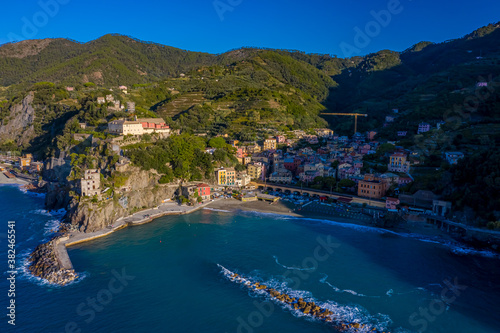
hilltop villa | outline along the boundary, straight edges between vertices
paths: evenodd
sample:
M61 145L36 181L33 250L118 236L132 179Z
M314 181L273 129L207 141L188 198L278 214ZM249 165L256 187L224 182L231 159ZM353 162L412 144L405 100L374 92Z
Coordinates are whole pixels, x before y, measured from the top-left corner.
M109 132L113 134L124 135L138 135L157 133L168 135L170 134L170 129L169 127L162 118L137 118L133 121L125 120L115 120L108 123L108 128Z

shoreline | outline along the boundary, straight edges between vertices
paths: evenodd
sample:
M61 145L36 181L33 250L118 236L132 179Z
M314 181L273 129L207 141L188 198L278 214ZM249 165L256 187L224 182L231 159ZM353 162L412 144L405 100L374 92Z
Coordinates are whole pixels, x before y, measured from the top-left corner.
M383 228L375 225L368 220L324 214L308 212L297 213L291 204L286 203L279 201L271 205L260 201L249 202L243 203L233 199L225 201L222 206L220 203L214 203L210 208L232 212L245 211L250 211L269 214L284 215L297 218L321 220L325 220L345 224L352 224L370 227L382 230L386 230L388 232L403 233L441 238L444 241L453 241L457 242L452 236L440 230L431 224L423 223L409 223L393 228Z
M218 199L193 206L182 206L174 202L164 203L157 207L140 211L125 217L120 218L110 227L92 233L74 232L60 236L53 245L55 257L61 271L71 272L77 277L67 250L68 247L104 237L126 227L146 224L164 216L189 214L204 208L216 211L232 213L245 212L252 212L288 216L294 218L299 218L329 221L337 223L363 226L382 230L404 236L428 237L443 244L449 243L469 247L467 243L456 240L450 235L427 223L410 223L391 229L375 226L370 220L366 220L307 212L297 213L292 204L280 201L270 204L264 201L241 202L235 199Z
M217 199L194 206L181 206L173 202L160 205L164 209L152 208L139 211L129 216L120 218L109 228L90 233L74 232L66 236L67 240L61 241L59 245L63 246L65 250L69 247L86 242L107 236L119 230L129 227L138 226L152 222L157 219L165 216L189 214L204 208L216 211L232 213L237 213L242 211L287 216L297 218L331 221L337 223L364 226L396 233L404 233L423 237L427 236L439 238L443 241L450 241L462 244L448 234L429 224L425 223L409 223L392 229L379 227L365 220L330 215L326 214L310 213L300 214L295 211L292 204L285 203L281 201L272 204L262 201L244 202L234 199ZM152 212L157 214L147 214Z
M195 206L182 206L172 202L164 203L157 207L140 211L126 217L119 218L112 226L92 233L75 232L71 232L56 234L50 241L38 245L29 257L29 263L28 270L31 275L45 280L49 283L55 285L64 286L80 278L75 271L67 250L68 247L81 243L104 237L116 231L129 226L140 225L151 222L158 218L168 215L179 215L188 214L208 206L213 201L209 201Z

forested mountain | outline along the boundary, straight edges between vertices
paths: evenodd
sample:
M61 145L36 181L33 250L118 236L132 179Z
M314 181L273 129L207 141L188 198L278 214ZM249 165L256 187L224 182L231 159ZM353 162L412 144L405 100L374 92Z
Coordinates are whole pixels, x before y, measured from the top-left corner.
M52 120L59 119L67 112L83 113L79 120L95 118L87 112L101 108L96 103L96 97L111 93L122 102L135 101L140 115L165 117L174 128L197 133L226 134L244 140L251 140L265 135L266 131L304 129L328 125L319 115L323 111L368 113L368 117L359 121L359 131L376 129L384 138L395 139L397 130L409 130L408 140L413 140L417 123L424 120L434 124L454 117L461 122L492 123L499 121L500 24L491 24L461 38L437 44L422 41L403 52L385 50L365 56L344 59L329 55L309 54L298 51L246 48L234 50L218 55L186 51L154 43L140 41L126 36L107 35L85 44L65 39L32 40L0 46L0 120L4 126L15 123L16 116L12 110L30 91L34 92L35 123L42 118L42 124L34 124L38 134L47 132ZM327 117L331 127L341 134L349 134L352 130L352 119L339 117ZM393 122L382 126L391 109L400 109ZM129 86L129 94L122 94L118 88L119 84ZM0 132L0 140L15 139L4 135ZM35 84L44 81L52 82L51 86ZM67 92L65 86L75 87L75 91ZM115 116L103 111L103 116L109 118ZM26 137L19 141L26 145Z
M494 109L490 102L498 99L500 95L498 87L500 68L500 25L496 23L482 28L462 38L437 44L421 42L401 53L385 50L363 57L352 58L351 68L346 68L339 74L332 77L339 85L331 92L325 104L329 109L338 112L347 112L356 111L369 114L367 121L361 123L362 131L381 126L385 117L395 107L401 111L394 124L387 128L391 132L408 129L409 124L414 126L416 121L427 121L433 123L444 120L449 112L456 110L456 105L462 105L473 96L485 93L476 91L478 82L489 82L488 99L482 98L476 114L488 120L499 117L499 109ZM344 123L336 127L337 130L345 130L350 124Z
M3 45L0 49L0 85L6 85L44 81L73 85L91 82L106 86L150 82L176 75L197 66L214 63L216 56L205 53L185 51L175 48L154 43L143 42L129 37L118 35L106 35L98 39L87 43L80 43L65 39L55 39L35 40Z

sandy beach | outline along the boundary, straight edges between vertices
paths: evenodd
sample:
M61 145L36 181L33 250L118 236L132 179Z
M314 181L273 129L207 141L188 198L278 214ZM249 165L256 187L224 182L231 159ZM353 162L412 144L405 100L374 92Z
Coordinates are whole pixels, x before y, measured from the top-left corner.
M295 210L293 204L287 202L279 201L272 204L262 201L242 202L235 199L224 199L212 203L206 206L213 209L226 210L234 212L239 210L286 215L290 216L323 220L328 220L336 222L354 224L375 227L369 220L356 219L309 212L300 212ZM439 237L445 240L455 240L450 235L429 224L423 223L408 223L388 230L400 233L418 234L424 236Z
M29 184L29 182L18 178L17 177L13 178L9 178L2 172L0 172L0 184L12 184L25 185Z

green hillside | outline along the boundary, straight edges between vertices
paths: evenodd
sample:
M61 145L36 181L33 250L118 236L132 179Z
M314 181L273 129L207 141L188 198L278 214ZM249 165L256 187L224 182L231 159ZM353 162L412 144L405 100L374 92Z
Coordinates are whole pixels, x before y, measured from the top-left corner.
M382 138L395 139L397 130L408 130L407 142L413 142L418 122L427 121L434 125L441 121L454 120L454 132L472 125L489 124L499 122L500 33L499 24L491 24L459 39L437 44L422 41L403 52L385 50L365 56L342 59L334 56L283 50L244 48L217 55L187 51L118 35L107 35L85 44L65 39L37 40L1 45L0 53L0 120L5 127L15 118L9 111L30 91L35 91L35 135L45 135L61 128L69 115L78 113L80 121L90 120L96 126L116 117L124 116L122 111L109 111L96 103L97 97L111 94L124 105L129 101L135 102L137 116L164 117L171 126L189 132L208 135L225 134L243 140L254 140L280 130L306 129L327 126L327 122L318 115L322 112L365 112L370 116L359 120L359 132L376 129ZM341 134L351 134L353 121L344 117L327 117L331 127ZM396 108L400 110L394 122L383 128L386 115ZM52 82L55 86L42 89L33 85L42 81ZM118 85L128 85L128 95L118 90ZM488 87L475 87L478 81L487 82ZM66 92L65 86L74 86L76 91ZM453 141L456 133L450 133L449 140Z
M87 43L80 43L64 39L45 40L44 44L39 41L29 41L13 44L3 45L0 49L0 85L25 84L24 86L41 81L47 81L71 85L76 85L91 82L105 86L124 85L156 81L165 77L177 75L194 67L214 62L216 56L205 53L186 51L158 44L139 41L126 36L116 35L107 35Z

